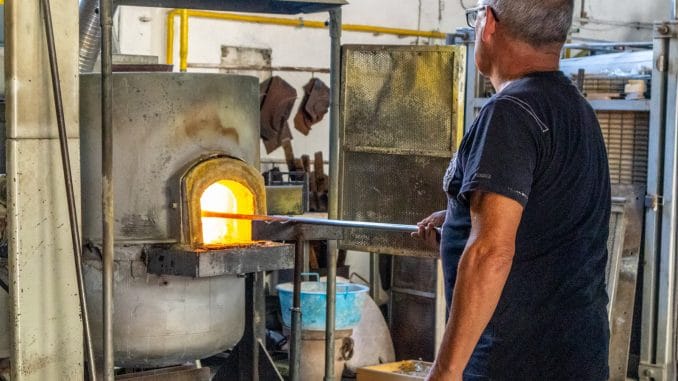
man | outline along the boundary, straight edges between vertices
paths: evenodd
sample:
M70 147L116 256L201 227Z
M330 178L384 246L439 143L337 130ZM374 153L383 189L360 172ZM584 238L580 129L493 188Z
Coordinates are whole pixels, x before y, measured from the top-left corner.
M440 350L428 380L606 380L609 336L606 306L605 274L611 197L606 151L595 113L568 78L558 71L560 53L572 21L573 0L484 0L466 15L476 32L476 61L479 71L490 79L497 93L482 110L461 144L444 178L444 189L449 199L447 211L435 213L421 222L419 232L412 235L430 241L436 239L433 227L443 225L440 248L443 262L450 315Z

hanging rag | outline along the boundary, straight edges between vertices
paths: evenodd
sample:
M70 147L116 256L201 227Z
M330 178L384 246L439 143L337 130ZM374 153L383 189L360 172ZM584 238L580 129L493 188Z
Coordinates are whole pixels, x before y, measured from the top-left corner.
M311 126L321 121L328 110L330 102L330 90L320 79L312 78L304 87L305 94L302 100L298 111L294 119L295 128L303 134L307 136L311 129Z
M260 134L267 152L269 154L281 146L284 139L292 139L292 135L289 126L288 121L297 96L296 90L288 83L278 76L275 76L263 82L260 86L261 99L260 108Z

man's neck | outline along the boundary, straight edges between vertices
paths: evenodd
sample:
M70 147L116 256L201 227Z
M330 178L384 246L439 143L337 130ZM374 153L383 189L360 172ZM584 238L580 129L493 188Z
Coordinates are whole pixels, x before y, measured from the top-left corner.
M523 77L530 73L539 72L557 71L559 69L560 55L560 49L557 45L543 51L537 51L528 44L518 41L514 41L506 46L505 51L497 55L491 72L489 78L495 89L499 92L505 88L510 82Z

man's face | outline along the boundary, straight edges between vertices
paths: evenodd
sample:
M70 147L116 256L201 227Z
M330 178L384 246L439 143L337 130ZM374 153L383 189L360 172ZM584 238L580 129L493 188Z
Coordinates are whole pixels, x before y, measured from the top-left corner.
M487 19L488 7L481 1L478 6L480 8L475 17L475 28L476 40L475 51L476 65L479 71L484 75L488 75L491 65L493 54L491 47L483 37L485 30Z

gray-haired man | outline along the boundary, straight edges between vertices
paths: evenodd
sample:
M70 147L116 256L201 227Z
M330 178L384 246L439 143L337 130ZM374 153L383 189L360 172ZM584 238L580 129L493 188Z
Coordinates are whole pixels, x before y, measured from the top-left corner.
M606 151L595 113L573 85L558 69L560 53L571 23L573 0L485 0L467 13L470 25L476 28L476 61L479 70L490 79L497 93L482 110L464 139L444 178L444 189L449 199L447 212L434 214L420 223L420 231L414 235L429 241L435 232L431 228L443 223L441 250L451 313L442 344L428 380L606 380L609 332L606 309L608 299L605 289L606 246L610 211L610 186Z

